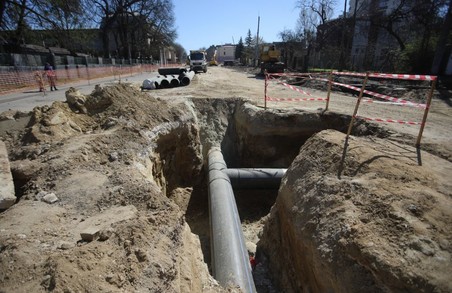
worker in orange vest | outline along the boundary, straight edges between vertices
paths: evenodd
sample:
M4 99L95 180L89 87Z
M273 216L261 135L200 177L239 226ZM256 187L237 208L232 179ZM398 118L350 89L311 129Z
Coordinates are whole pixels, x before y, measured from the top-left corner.
M50 87L51 91L56 90L57 90L55 83L56 77L55 71L54 71L52 66L48 63L47 62L44 68L44 69L48 78L50 85Z
M42 73L41 71L35 71L34 74L34 76L37 82L39 87L39 91L42 92L44 92L45 91L44 82L43 78Z

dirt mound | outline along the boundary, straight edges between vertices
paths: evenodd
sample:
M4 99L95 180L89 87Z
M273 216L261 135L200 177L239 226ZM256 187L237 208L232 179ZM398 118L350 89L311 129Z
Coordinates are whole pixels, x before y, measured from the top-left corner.
M67 103L56 102L50 107L35 108L24 135L7 137L12 170L20 202L0 215L0 277L1 289L6 292L77 292L81 291L94 292L104 291L117 292L145 291L162 292L218 292L222 290L210 276L202 255L198 238L192 234L184 219L183 202L170 200L167 195L187 194L187 182L199 175L201 165L198 130L192 123L194 118L185 103L167 103L153 98L128 85L119 85L98 89L83 99L87 114ZM117 207L130 208L126 217Z
M355 138L350 143L341 180L337 176L338 168L341 157L344 138L343 134L331 130L319 133L307 141L287 172L280 189L276 204L273 208L262 239L258 245L270 259L270 267L287 292L311 291L316 292L370 292L393 291L426 292L450 292L452 288L450 263L452 248L450 244L452 232L451 226L452 186L448 178L452 171L451 163L426 153L422 154L424 166L418 166L415 149L375 138Z

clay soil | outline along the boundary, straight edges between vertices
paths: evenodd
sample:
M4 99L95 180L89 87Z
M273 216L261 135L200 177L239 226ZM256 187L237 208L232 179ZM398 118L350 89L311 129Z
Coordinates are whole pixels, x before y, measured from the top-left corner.
M328 112L323 102L268 102L264 111L264 82L252 69L211 67L206 74L197 74L189 86L141 92L139 84L121 84L95 89L78 104L58 102L34 109L31 113L5 112L0 114L0 135L7 148L18 199L16 204L0 213L0 292L241 292L232 286L220 286L209 272L207 189L205 169L207 151L213 146L232 149L231 145L241 145L224 156L233 165L289 168L278 192L264 197L262 204L238 200L248 250L256 254L257 266L253 272L258 292L452 292L452 127L452 113L450 95L447 89L436 89L419 153L414 146L420 126L396 124L377 124L358 120L345 157L342 161L345 133L356 102L356 96L334 90ZM423 111L406 107L366 104L359 111L360 116L420 121ZM327 121L322 128L311 122L312 131L290 134L290 129L310 117ZM428 93L427 87L401 91L399 96L414 102L422 101ZM288 89L273 86L268 94L288 98L293 93ZM312 96L326 97L325 88L312 86L306 89ZM293 137L292 143L281 142L284 135ZM224 139L233 129L242 134ZM287 122L283 128L277 129L282 120ZM48 200L52 195L58 199L52 203Z

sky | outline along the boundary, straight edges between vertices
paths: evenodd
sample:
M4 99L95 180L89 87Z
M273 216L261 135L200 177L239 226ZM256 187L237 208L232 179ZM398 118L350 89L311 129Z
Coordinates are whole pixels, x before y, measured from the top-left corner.
M182 45L186 51L209 47L212 45L237 44L240 38L244 41L249 29L254 37L257 31L258 17L260 15L260 21L259 36L263 38L265 42L273 42L280 41L278 33L286 29L295 29L296 23L298 18L299 8L296 7L297 0L227 0L223 1L201 0L173 0L176 22L176 28L178 36L176 42ZM343 0L337 0L338 4L335 10L335 16L343 9Z

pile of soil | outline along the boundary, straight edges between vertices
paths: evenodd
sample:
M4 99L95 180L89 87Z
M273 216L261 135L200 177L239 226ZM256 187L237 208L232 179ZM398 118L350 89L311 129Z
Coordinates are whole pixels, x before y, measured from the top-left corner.
M185 104L168 103L157 100L129 85L118 85L113 87L97 88L86 100L86 115L70 107L68 103L55 102L52 106L35 108L27 128L22 132L4 136L8 147L12 171L20 201L0 215L0 287L3 292L125 292L140 291L163 292L218 292L223 290L210 275L202 254L198 238L193 234L185 221L184 202L170 199L169 194L181 198L189 199L191 182L197 180L202 164L197 127L193 126L193 117ZM57 201L46 201L52 194Z
M313 292L446 292L452 291L451 242L452 229L449 224L452 220L452 185L450 178L452 167L450 162L427 153L423 154L423 166L418 166L415 148L375 138L354 138L350 142L340 178L338 178L345 135L334 130L327 130L315 135L304 144L299 154L290 167L281 185L276 203L273 207L258 247L271 264L270 269L285 292L301 292L307 290Z

